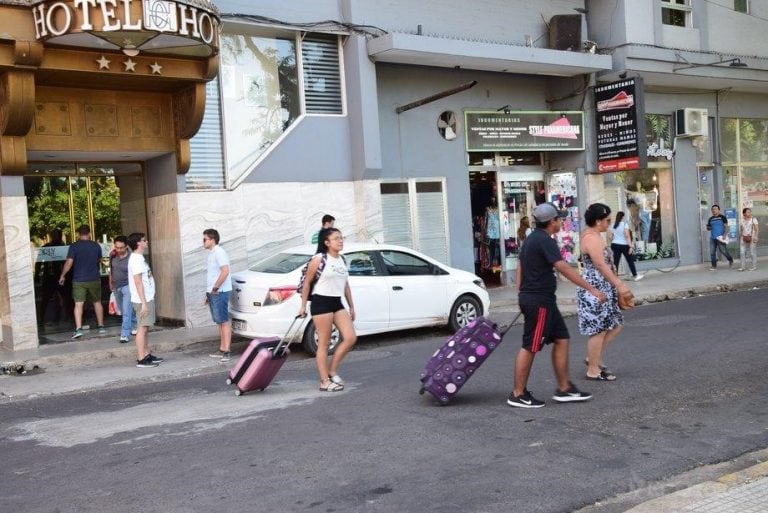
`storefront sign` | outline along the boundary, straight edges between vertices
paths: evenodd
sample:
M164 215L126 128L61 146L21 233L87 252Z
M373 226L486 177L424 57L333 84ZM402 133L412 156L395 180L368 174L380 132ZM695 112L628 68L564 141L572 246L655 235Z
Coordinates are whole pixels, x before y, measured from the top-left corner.
M597 163L599 172L603 173L645 168L647 164L647 155L645 145L645 132L643 82L641 78L637 77L595 87L594 92L596 108L595 119L597 146Z
M468 152L507 151L575 151L584 149L583 126L583 113L579 111L554 112L550 111L513 111L509 112L487 111L465 111L465 127L466 147Z
M56 38L57 43L70 44L67 40L72 39L72 45L76 45L78 34L89 33L123 48L135 49L158 34L194 39L206 45L218 47L219 20L214 7L203 9L204 1L189 2L165 0L81 0L59 1L45 0L32 7L36 38L41 41ZM150 45L148 49L157 50L163 47L181 47L183 43L169 39ZM113 35L126 36L127 45L120 39ZM90 46L87 42L78 46Z

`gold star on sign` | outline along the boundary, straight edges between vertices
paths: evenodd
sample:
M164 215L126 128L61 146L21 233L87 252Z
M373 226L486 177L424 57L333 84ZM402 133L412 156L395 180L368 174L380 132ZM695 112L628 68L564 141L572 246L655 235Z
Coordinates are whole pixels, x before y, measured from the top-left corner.
M111 61L106 58L106 57L102 55L96 62L99 64L99 70L104 69L109 69L109 64L110 66Z
M126 59L128 60L123 61L123 62L125 69L124 71L128 71L135 72L136 70L135 71L136 62L135 62L130 58Z
M156 62L150 65L150 66L152 73L152 74L156 74L160 75L161 74L162 66L158 63Z

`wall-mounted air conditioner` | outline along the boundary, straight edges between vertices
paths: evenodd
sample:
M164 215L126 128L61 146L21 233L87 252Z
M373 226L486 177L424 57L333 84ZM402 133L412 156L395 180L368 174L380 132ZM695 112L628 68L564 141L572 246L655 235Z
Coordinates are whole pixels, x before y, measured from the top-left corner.
M693 108L685 108L683 109L678 109L675 116L676 124L676 135L680 137L708 136L708 113L707 109Z

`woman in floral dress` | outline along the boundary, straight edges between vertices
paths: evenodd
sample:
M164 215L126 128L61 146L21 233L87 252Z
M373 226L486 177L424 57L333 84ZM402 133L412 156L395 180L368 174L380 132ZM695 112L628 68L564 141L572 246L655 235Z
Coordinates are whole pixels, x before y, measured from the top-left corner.
M618 306L618 296L629 289L627 285L622 282L614 271L612 252L606 244L602 234L609 229L611 221L611 210L607 205L596 203L589 206L585 213L586 227L581 234L581 256L583 267L582 278L606 295L608 299L603 303L598 302L595 297L582 288L577 288L577 306L579 330L581 334L589 337L587 345L587 379L599 381L613 381L617 377L603 365L603 356L608 346L623 329L623 316Z

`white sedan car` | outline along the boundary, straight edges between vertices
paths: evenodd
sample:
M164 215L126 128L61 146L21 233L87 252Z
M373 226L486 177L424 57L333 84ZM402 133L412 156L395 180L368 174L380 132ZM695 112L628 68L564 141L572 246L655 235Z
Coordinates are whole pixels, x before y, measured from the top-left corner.
M349 271L349 279L356 310L355 327L358 335L364 335L434 325L448 325L451 330L456 331L477 317L488 313L490 303L489 296L481 279L472 273L452 268L414 250L394 245L367 243L346 243L343 252ZM230 311L233 333L248 338L271 336L284 337L300 306L300 297L296 292L302 268L315 252L315 246L302 246L285 250L254 265L247 271L233 273ZM317 346L314 327L308 315L291 334L292 342L302 342L307 353L315 354ZM334 330L330 351L334 349L339 340L338 332Z

